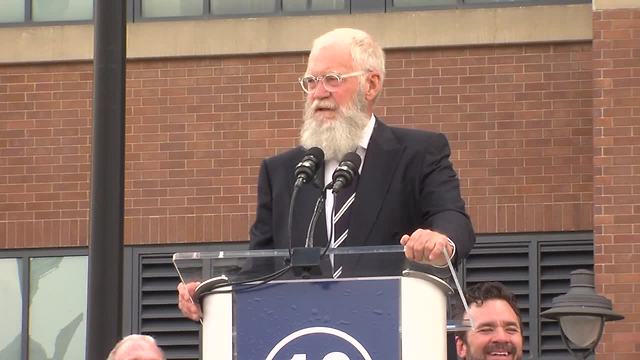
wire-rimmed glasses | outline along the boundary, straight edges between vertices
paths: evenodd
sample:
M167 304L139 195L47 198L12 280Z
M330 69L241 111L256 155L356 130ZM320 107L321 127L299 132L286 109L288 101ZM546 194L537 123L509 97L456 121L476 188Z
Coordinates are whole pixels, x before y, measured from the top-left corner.
M349 73L345 74L335 73L330 73L323 75L319 76L307 75L302 77L298 79L301 86L303 90L307 93L311 93L315 91L319 83L322 82L325 89L330 92L336 91L341 85L343 80L346 78L358 76L367 73L364 71L358 71Z

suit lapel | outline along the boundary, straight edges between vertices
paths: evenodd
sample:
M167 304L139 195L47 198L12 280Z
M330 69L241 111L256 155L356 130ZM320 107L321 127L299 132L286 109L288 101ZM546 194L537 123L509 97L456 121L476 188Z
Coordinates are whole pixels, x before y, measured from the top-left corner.
M356 198L349 228L349 238L347 246L355 246L367 244L373 226L378 220L378 216L397 167L403 148L399 143L385 124L376 119L376 124L367 149L361 177L358 184Z

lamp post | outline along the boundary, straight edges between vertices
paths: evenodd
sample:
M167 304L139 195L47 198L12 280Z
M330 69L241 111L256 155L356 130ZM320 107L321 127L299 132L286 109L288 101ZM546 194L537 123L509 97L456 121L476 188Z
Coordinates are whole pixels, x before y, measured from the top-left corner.
M578 359L584 359L594 352L603 332L605 322L624 319L624 316L615 313L612 309L612 304L610 300L597 294L594 287L594 273L587 270L580 269L571 272L570 289L566 294L553 298L551 308L539 314L545 318L559 321L562 339L571 354ZM579 348L584 350L580 352L575 351Z

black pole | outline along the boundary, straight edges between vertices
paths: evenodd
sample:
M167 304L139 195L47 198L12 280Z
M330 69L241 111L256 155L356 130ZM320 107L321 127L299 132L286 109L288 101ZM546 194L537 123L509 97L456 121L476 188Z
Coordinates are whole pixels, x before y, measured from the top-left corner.
M94 77L91 200L89 259L87 334L86 359L105 359L111 348L121 338L122 324L122 288L124 208L124 162L125 118L126 0L95 0L94 40Z

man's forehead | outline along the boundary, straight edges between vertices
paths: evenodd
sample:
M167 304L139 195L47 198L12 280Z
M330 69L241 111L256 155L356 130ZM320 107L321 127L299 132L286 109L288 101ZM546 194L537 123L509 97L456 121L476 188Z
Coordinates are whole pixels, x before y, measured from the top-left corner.
M322 72L327 73L332 71L335 72L351 71L354 65L350 50L348 47L344 47L337 44L333 44L314 49L310 55L308 60L307 73L318 72Z
M516 313L506 301L501 299L492 299L485 301L481 304L475 303L471 304L469 310L475 326L477 326L481 323L506 323L506 322L519 324L518 318ZM469 319L469 314L465 314L465 319Z
M125 359L161 359L161 355L159 351L155 346L150 343L141 341L130 341L126 343L117 351L118 359L122 358Z

